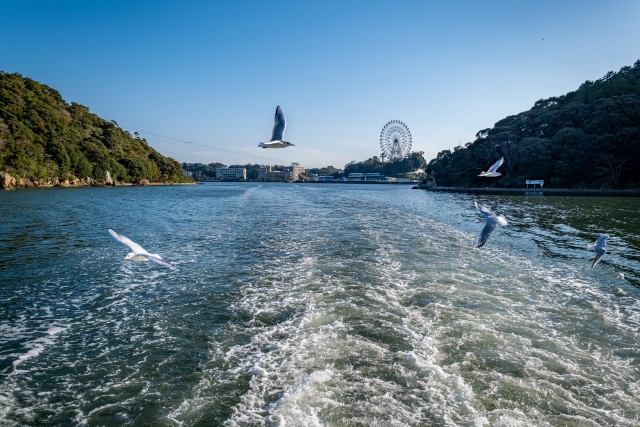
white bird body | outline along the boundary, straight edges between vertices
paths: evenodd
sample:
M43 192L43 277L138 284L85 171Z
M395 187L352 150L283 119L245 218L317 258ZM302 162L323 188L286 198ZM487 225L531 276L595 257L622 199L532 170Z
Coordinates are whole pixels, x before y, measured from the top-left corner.
M274 126L272 130L272 136L269 142L263 142L259 143L258 147L265 148L286 148L290 146L296 146L288 141L283 140L284 136L284 132L287 124L286 119L281 108L277 106L274 118Z
M502 165L504 160L502 156L498 161L497 161L485 172L480 172L482 173L477 176L484 177L496 177L501 176L503 175L496 170Z
M587 250L593 250L597 253L592 265L592 268L599 263L602 258L606 253L606 252L614 249L614 247L606 245L606 240L610 237L604 233L596 240L595 244L591 245L587 245Z
M498 216L487 208L477 201L475 201L474 204L477 209L485 218L483 222L485 222L485 225L479 234L477 240L475 247L478 248L483 246L487 242L488 238L492 235L496 228L498 224L503 226L507 226L509 224L503 214Z
M271 142L266 142L268 143L261 142L258 147L265 148L286 148L290 146L295 146L289 142L285 141L273 141Z
M170 268L174 268L174 266L168 263L158 254L151 254L139 245L128 238L112 229L109 229L109 233L117 240L130 248L133 251L129 253L122 259L135 262L145 262L152 261L160 265L165 266Z

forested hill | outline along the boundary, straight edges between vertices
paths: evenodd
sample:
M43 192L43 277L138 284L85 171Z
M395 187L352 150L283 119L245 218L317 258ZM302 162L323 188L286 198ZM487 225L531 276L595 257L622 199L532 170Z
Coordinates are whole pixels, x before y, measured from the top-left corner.
M150 181L183 181L180 163L162 155L149 146L145 140L132 135L119 127L115 121L107 121L90 112L87 107L75 103L67 104L56 90L18 74L11 74L0 71L0 172L6 172L19 180L39 182L55 179L59 181L90 178L104 183L106 171L116 180L125 182Z
M438 153L437 157L429 162L426 171L434 173L438 186L482 187L487 186L510 187L523 187L526 179L545 179L545 186L565 188L640 188L640 59L633 67L625 66L617 72L609 72L602 79L584 82L576 91L561 96L540 100L529 110L499 121L491 128L479 131L474 142ZM476 175L485 170L500 157L504 157L504 165L498 170L505 176L497 178L481 178Z

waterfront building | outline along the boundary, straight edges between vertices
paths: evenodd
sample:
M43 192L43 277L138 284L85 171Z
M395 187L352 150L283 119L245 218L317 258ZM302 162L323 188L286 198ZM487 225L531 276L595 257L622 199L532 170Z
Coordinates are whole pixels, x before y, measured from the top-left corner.
M182 172L183 172L183 176L186 177L192 177L192 171L188 171L183 169Z
M348 176L348 180L351 181L363 181L365 177L365 174L363 173L350 173Z
M258 179L262 180L266 180L268 175L272 170L271 166L263 166L265 167L260 167L258 171Z
M290 172L290 180L293 181L297 181L300 177L300 175L304 175L305 173L305 168L301 166L298 162L293 162L289 168Z
M223 180L236 179L246 179L246 168L216 168L216 177Z
M289 177L289 172L287 171L272 171L267 173L267 175L266 180L271 181L287 181Z
M333 176L318 176L317 179L317 181L333 181L335 180Z
M272 170L271 166L266 166L259 168L258 173L258 179L268 181L295 181L300 179L301 175L305 175L305 168L294 162L291 166L285 167L279 171Z
M385 179L385 178L382 174L378 173L365 173L365 181L381 181Z

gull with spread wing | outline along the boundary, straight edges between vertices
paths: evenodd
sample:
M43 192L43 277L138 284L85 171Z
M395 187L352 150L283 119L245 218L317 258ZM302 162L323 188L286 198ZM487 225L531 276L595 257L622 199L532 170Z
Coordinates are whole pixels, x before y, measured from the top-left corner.
M284 136L284 132L287 124L286 119L281 108L277 106L274 119L274 124L272 132L272 136L270 142L260 142L258 147L265 148L284 148L295 145L287 141L283 140Z
M477 201L475 201L474 204L477 209L485 218L485 225L479 234L477 240L475 247L478 248L484 245L495 230L498 224L505 226L509 225L506 219L502 214L498 216L487 208Z
M480 172L482 173L477 176L484 177L496 177L501 176L503 175L496 170L503 164L504 158L502 157L497 161L485 172Z
M135 262L145 262L152 261L160 265L171 268L176 268L162 259L162 257L157 254L148 253L145 249L128 238L112 229L109 229L109 233L117 240L130 248L133 251L129 253L122 259Z
M606 240L610 237L603 233L596 241L594 245L587 245L587 250L594 250L596 253L596 255L592 265L592 268L599 263L599 262L606 253L606 252L614 249L614 247L606 245Z

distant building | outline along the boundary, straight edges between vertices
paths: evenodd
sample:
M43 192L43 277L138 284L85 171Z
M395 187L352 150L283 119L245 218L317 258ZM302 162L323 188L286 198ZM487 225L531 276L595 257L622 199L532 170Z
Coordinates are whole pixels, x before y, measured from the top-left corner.
M385 179L385 178L382 174L378 173L365 173L365 181L381 181Z
M183 169L182 172L183 172L183 176L186 177L192 177L192 171L188 171Z
M336 179L332 176L318 176L317 179L317 181L333 181Z
M305 173L305 168L300 166L299 163L293 162L295 163L292 163L290 167L289 167L291 175L290 177L291 181L297 181L300 177L300 175L304 175Z
M216 168L216 178L224 180L242 179L246 179L246 168Z
M259 168L258 173L258 179L268 181L295 181L299 179L301 175L305 175L305 168L300 166L298 163L292 163L291 166L285 167L280 171L276 171L272 170L271 166L267 166Z
M271 181L287 181L289 176L289 172L287 171L272 171L267 173L267 177L266 180Z
M351 181L364 181L365 175L364 173L350 173L348 176L348 180Z
M267 166L259 168L258 173L258 179L265 180L267 179L268 173L270 173L272 171L271 166Z

